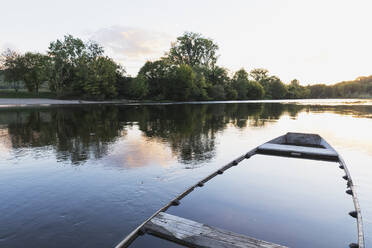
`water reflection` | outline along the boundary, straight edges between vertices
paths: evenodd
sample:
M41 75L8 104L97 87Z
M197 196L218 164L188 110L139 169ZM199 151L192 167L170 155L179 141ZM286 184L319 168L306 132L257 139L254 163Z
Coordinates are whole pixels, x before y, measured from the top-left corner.
M264 142L289 131L320 133L342 156L348 165L357 189L364 221L367 245L371 244L372 217L371 184L372 135L370 131L372 109L371 105L320 105L315 102L311 105L287 103L231 103L179 105L116 106L108 105L0 109L0 199L5 203L0 206L0 247L23 247L26 242L31 247L45 247L46 243L58 247L112 247L134 228L179 193L235 157ZM258 232L255 236L264 239L270 234L266 219L276 212L278 232L289 230L279 243L294 244L300 237L296 231L299 222L306 239L323 242L320 234L337 235L348 242L355 238L355 221L346 214L353 208L350 196L344 193L346 185L341 178L343 172L336 167L303 167L299 160L281 164L266 159L257 161L256 166L243 166L230 171L191 194L177 209L187 214L199 215L207 219L194 219L217 226L216 220L221 221L221 228L234 229L226 225L235 225L240 230L252 228ZM340 224L341 219L324 222L318 217L330 213L345 218L350 224ZM291 193L300 192L298 204L283 207L279 212L280 202L292 203L295 199ZM351 229L351 237L332 231L346 227ZM333 200L336 196L333 190L346 199L347 204ZM306 215L302 222L289 218L294 215ZM286 224L287 230L281 226L291 220L294 225ZM216 210L229 215L214 215ZM322 208L308 209L320 203ZM156 246L151 242L143 247ZM311 243L307 247L321 247ZM215 204L214 198L222 204ZM261 215L259 223L255 218Z
M0 115L1 139L7 143L2 149L7 146L17 149L22 148L50 147L54 150L57 160L70 162L77 165L83 163L89 159L99 159L109 154L111 145L120 139L126 137L128 128L137 127L142 134L138 136L138 140L144 138L146 142L154 142L164 144L170 148L172 153L180 162L187 164L187 168L192 168L215 157L216 135L223 130L230 124L239 129L249 126L254 127L262 127L269 123L277 121L284 113L295 119L300 112L328 112L357 117L371 117L372 105L351 105L335 106L265 103L244 104L232 103L230 104L176 105L116 106L100 105L59 107L16 109L1 109ZM132 153L132 160L136 161L133 157L136 153ZM142 152L137 156L143 156Z
M122 135L123 126L119 124L118 115L118 108L104 107L97 108L92 106L81 108L51 108L18 110L1 112L2 122L7 125L8 132L11 142L13 148L36 147L52 146L55 151L58 160L69 160L74 164L78 164L90 158L99 158L107 154L109 143L114 141L118 137Z

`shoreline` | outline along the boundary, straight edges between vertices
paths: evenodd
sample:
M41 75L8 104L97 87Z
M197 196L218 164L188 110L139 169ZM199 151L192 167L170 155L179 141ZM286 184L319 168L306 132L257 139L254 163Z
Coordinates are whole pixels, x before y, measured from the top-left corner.
M371 99L291 99L269 100L241 100L219 101L175 101L171 102L161 101L149 101L123 100L96 101L76 100L63 100L43 98L0 98L0 108L15 107L35 107L40 106L63 105L77 105L100 104L112 104L135 105L160 105L183 104L204 104L227 103L291 103L316 105L319 104L321 105L326 103L334 105L345 104L363 104L371 105Z
M98 101L76 100L64 100L45 98L0 98L0 106L1 108L8 107L13 107L34 106L40 106L61 105L74 105L95 104L123 104L132 103L136 101L124 100L102 101Z

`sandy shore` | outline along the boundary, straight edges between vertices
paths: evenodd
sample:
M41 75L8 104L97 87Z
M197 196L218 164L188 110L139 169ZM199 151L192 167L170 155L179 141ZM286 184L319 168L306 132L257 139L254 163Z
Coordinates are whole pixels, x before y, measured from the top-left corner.
M126 103L129 101L92 101L70 100L61 100L53 99L31 98L27 98L23 99L15 98L0 98L0 107L18 106L41 105L39 106L46 105L61 105L82 104L92 104L113 103Z

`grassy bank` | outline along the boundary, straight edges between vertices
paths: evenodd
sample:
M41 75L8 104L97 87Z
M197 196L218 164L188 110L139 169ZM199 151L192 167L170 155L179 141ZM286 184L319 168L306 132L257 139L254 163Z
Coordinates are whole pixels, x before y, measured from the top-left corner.
M0 98L48 98L55 99L56 97L57 96L53 93L49 91L40 91L39 94L36 94L32 92L28 92L27 90L19 90L18 92L14 92L16 91L12 89L1 89L0 92Z

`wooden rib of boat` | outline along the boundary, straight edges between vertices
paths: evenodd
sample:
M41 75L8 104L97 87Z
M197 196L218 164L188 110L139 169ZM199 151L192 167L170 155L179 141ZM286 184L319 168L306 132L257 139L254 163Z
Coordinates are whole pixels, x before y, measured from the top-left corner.
M357 225L357 234L356 243L351 243L348 247L355 248L365 248L361 212L356 192L351 176L343 159L323 138L316 134L292 133L288 133L284 135L267 142L255 148L224 166L198 182L183 192L159 210L134 230L122 241L115 248L123 248L127 247L140 235L147 233L183 245L190 247L238 248L242 247L251 248L273 248L286 247L281 245L259 240L254 238L213 227L187 219L165 213L169 207L179 205L181 199L198 187L202 187L207 182L216 176L222 174L226 170L239 164L242 160L247 159L256 154L280 156L339 162L339 168L345 171L344 179L347 180L347 188L346 193L351 194L354 204L355 209L348 214L356 219Z

